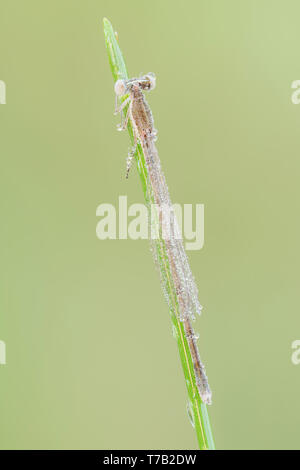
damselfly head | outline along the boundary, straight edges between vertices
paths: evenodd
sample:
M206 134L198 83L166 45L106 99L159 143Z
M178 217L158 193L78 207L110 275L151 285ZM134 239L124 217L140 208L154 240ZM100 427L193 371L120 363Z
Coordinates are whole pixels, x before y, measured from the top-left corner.
M115 93L117 97L121 97L130 92L134 88L132 87L137 87L144 91L150 91L154 89L156 85L156 76L151 72L139 78L132 78L127 80L121 79L117 80L114 87Z
M150 91L154 89L156 85L156 79L155 75L151 72L141 77L137 80L136 81L141 89L144 90Z
M149 81L149 86L148 90L150 91L154 89L156 85L156 78L154 74L154 73L151 72L144 76L144 78Z

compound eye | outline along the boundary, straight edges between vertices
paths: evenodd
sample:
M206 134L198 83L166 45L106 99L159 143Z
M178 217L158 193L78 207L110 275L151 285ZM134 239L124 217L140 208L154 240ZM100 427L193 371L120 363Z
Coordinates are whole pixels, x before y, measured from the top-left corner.
M126 91L126 88L125 81L121 79L120 79L116 81L114 88L116 95L120 97L124 95Z
M156 84L156 79L155 75L151 72L149 73L145 76L149 81L150 85L149 90L153 90L155 88Z

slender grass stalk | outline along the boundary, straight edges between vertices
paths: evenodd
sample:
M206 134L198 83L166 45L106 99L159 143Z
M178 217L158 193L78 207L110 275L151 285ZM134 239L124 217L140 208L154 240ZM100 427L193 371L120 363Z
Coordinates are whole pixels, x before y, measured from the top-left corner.
M180 300L179 296L174 286L173 272L170 265L166 243L161 236L155 243L156 255L164 285L168 292L168 297L171 299L170 314L173 326L174 336L176 339L188 393L188 414L195 429L200 449L203 450L210 450L214 449L214 443L212 434L206 405L202 401L197 386L192 357L186 333L190 329L192 330L189 319L180 320L179 308ZM110 22L104 17L104 32L109 61L114 81L121 79L128 80L128 76L125 63L118 42L116 35ZM148 204L154 202L149 197L149 183L148 172L144 153L140 142L138 142L135 157L145 199ZM131 123L129 119L128 126L128 130L132 144L134 143L134 137ZM127 108L125 106L124 113L126 114Z

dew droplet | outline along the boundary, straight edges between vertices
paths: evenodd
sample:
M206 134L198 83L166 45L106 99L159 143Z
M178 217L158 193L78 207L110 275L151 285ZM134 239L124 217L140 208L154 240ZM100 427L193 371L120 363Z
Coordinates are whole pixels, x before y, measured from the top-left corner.
M188 417L190 422L194 429L195 427L194 417L193 408L191 403L190 400L187 404L187 411Z

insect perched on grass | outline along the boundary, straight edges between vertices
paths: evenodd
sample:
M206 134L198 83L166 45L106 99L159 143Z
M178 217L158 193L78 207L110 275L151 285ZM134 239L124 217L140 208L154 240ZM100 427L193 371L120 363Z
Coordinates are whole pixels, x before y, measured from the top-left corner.
M142 77L130 79L131 80L119 80L115 83L116 105L115 114L120 112L129 104L127 114L124 121L117 127L121 131L127 128L129 118L133 124L134 136L134 145L127 159L127 166L126 179L128 177L129 172L136 149L138 138L143 146L149 147L149 140L155 140L157 133L154 128L154 124L152 114L148 104L145 99L142 91L147 90L149 91L154 89L156 84L156 79L154 73L150 73ZM129 95L118 108L117 104L117 98L127 94Z
M184 325L185 338L191 354L196 384L202 401L207 404L211 404L211 393L204 367L201 361L196 341L197 337L190 321L195 319L195 313L201 314L202 307L198 299L198 290L190 268L182 239L174 212L165 178L155 144L157 136L151 111L143 93L154 89L156 82L154 74L150 73L141 77L124 80L120 79L115 82L116 106L115 113L121 112L122 121L117 129L124 130L127 126L129 119L133 127L134 145L127 158L127 166L126 177L127 177L139 142L142 147L146 162L148 175L147 188L149 207L151 211L151 221L159 226L159 237L155 240L151 240L152 250L156 264L160 272L164 293L170 309ZM172 279L166 279L164 275L165 269L162 269L162 262L170 268L172 275ZM119 107L118 106L118 99L128 95ZM161 260L161 255L165 250L167 254L166 259ZM122 112L128 106L124 122ZM153 205L156 211L155 217L152 217ZM169 288L168 283L172 285L172 289ZM176 299L174 303L174 292Z

